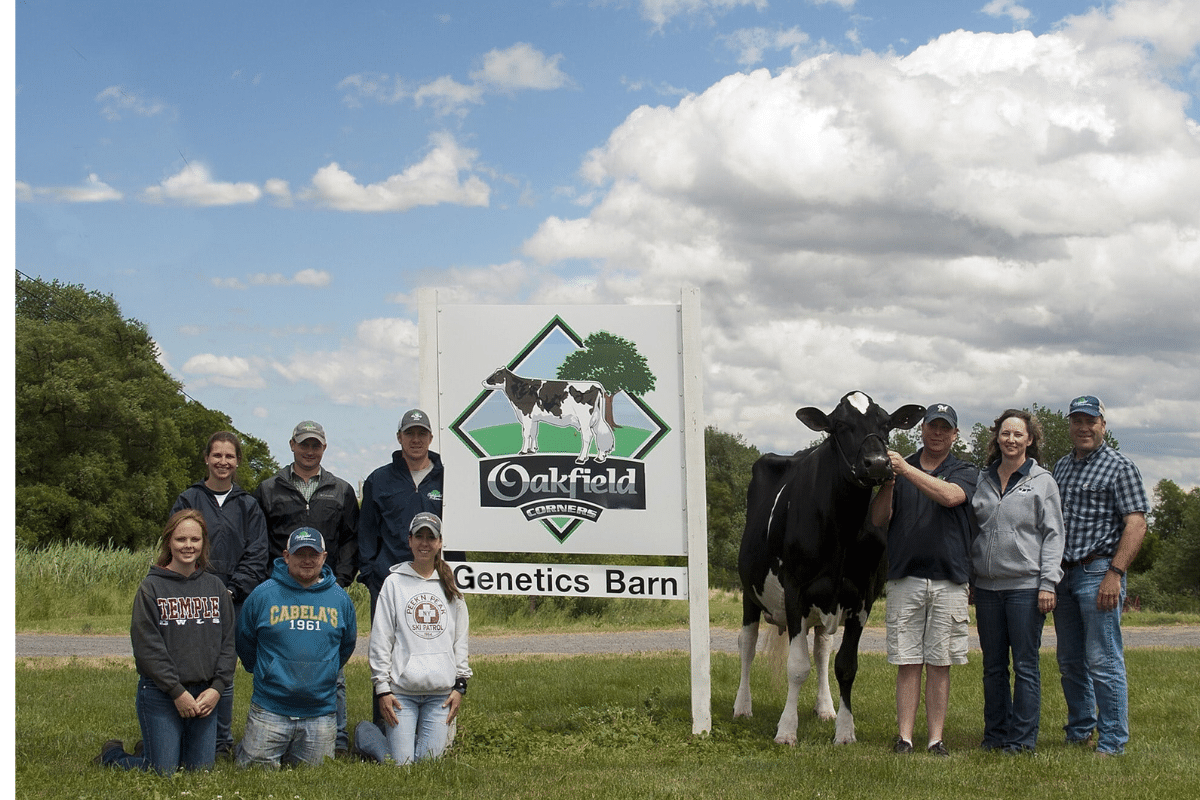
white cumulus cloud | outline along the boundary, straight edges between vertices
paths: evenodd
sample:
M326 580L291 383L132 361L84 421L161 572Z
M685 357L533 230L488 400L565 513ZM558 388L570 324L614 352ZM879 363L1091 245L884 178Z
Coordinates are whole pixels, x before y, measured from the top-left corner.
M199 162L192 162L174 175L164 180L159 185L143 189L142 198L147 203L174 203L191 206L217 206L253 203L260 199L263 192L256 184L247 182L234 183L214 181L208 168Z
M439 134L431 137L431 148L422 160L399 173L373 184L361 184L335 162L319 169L313 177L310 187L300 193L303 198L318 204L345 211L405 211L418 206L448 203L469 206L488 206L490 189L483 180L471 172L475 167L477 152L460 146L450 134Z
M123 193L100 180L96 173L91 173L82 185L73 187L34 187L25 182L16 181L16 199L26 202L40 201L70 203L93 203L119 200L123 198Z
M1175 455L1150 444L1168 403L1184 419L1200 415L1200 318L1195 309L1200 270L1200 131L1168 67L1193 64L1200 39L1200 5L1134 0L1068 20L1046 35L951 32L903 56L888 53L822 54L783 70L731 75L674 105L637 108L583 163L581 173L600 197L584 217L546 219L524 246L525 254L555 274L574 270L582 279L551 287L546 296L570 294L575 301L616 302L676 299L680 284L702 286L709 421L779 451L794 449L812 438L791 413L802 404L831 408L846 391L862 389L890 408L906 402L952 401L966 420L989 421L1007 405L1058 407L1083 390L1106 398L1116 435L1149 475L1172 475ZM1200 469L1192 469L1184 483L1200 481Z
M197 376L196 380L187 382L190 387L201 387L209 383L230 388L263 388L265 384L261 371L247 359L239 356L224 356L205 353L193 356L184 363L182 370L184 374Z

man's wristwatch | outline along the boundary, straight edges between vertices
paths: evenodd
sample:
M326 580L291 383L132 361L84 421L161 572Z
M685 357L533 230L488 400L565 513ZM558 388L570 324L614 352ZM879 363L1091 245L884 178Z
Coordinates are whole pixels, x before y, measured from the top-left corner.
M1108 570L1115 573L1122 578L1126 577L1126 571L1115 566L1110 564Z

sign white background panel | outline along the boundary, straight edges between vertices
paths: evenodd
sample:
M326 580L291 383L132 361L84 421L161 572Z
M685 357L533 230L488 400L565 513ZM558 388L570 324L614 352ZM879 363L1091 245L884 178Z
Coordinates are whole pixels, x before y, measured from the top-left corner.
M578 596L618 598L683 600L688 598L688 572L684 567L613 566L593 565L464 562L452 564L456 585L465 593L558 596Z
M442 305L436 310L439 443L445 466L446 546L452 549L497 552L657 555L686 555L680 310L678 306L488 306ZM613 426L595 419L596 392L585 382L573 386L526 384L521 379L556 381L564 364L576 374L608 375L607 382L639 384L610 398ZM499 377L491 390L483 384L500 368L510 368L515 378ZM532 433L538 450L522 455L526 433ZM585 437L591 439L586 456L581 452Z

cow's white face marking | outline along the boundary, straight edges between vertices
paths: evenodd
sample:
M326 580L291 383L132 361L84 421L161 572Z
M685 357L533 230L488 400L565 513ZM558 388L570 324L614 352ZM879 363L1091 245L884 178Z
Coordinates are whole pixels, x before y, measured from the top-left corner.
M861 392L855 392L847 397L848 400L853 407L861 413L865 415L870 407L871 399L866 395Z

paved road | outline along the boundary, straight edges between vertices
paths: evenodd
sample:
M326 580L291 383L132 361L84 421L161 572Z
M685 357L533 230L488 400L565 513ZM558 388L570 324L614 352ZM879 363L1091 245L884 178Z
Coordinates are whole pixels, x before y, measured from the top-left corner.
M642 632L528 634L505 636L470 636L471 655L567 655L675 651L688 651L690 635L686 629ZM15 657L132 657L129 636L77 636L34 634L15 634ZM1126 626L1123 631L1127 648L1200 648L1200 626L1174 625L1170 626ZM737 632L714 628L710 633L710 647L713 652L737 653ZM860 649L864 652L885 653L884 631L878 627L865 630ZM1043 639L1043 648L1052 649L1057 646L1053 626L1047 626ZM366 639L360 636L357 657L365 657ZM971 648L978 649L978 640L972 628Z

